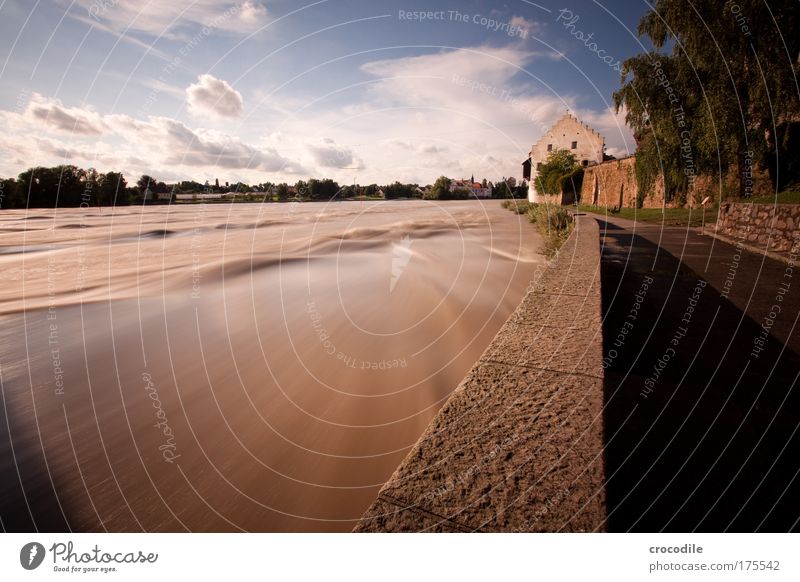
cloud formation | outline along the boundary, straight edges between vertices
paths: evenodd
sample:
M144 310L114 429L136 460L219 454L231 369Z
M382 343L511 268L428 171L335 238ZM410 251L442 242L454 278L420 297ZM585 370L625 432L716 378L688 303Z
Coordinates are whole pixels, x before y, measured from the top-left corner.
M59 100L46 98L35 92L31 98L25 111L25 117L37 121L51 128L64 132L82 135L98 135L104 132L105 128L100 115L91 111L75 107L65 107Z
M267 11L262 2L255 0L248 0L241 2L226 0L172 0L168 2L125 2L108 0L57 0L63 5L70 8L69 15L78 20L118 33L138 32L155 37L162 37L174 40L185 40L191 37L193 32L203 27L228 33L247 34L256 30L267 22Z
M210 117L214 119L223 118L230 119L240 117L244 111L243 100L241 94L225 81L208 74L199 75L198 81L187 88L186 94L190 112L194 115Z
M339 145L331 138L322 138L319 142L306 144L306 148L311 155L315 163L320 166L326 168L349 168L347 169L363 168L363 163L355 155L352 149Z

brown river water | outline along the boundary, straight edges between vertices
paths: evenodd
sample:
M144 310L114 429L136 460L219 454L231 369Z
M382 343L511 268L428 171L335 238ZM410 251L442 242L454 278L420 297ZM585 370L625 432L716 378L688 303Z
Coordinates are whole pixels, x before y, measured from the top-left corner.
M448 202L367 202L201 205L14 211L0 212L0 374L3 412L0 416L0 520L7 531L349 531L518 303L543 257L538 253L541 242L531 224L492 201Z

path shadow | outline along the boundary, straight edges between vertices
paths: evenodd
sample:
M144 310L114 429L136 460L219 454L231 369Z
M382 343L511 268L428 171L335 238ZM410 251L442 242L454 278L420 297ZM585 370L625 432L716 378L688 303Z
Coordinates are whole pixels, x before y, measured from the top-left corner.
M610 531L788 531L798 529L800 486L800 404L799 393L800 356L769 335L760 354L752 352L762 334L761 326L721 296L719 292L671 254L639 236L598 219L601 229L604 354L607 363L604 398L607 492Z

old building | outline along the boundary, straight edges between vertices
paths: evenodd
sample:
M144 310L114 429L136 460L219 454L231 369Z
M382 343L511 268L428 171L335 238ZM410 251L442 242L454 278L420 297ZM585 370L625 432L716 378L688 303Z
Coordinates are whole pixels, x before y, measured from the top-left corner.
M545 199L536 189L536 179L537 171L546 161L550 152L561 149L566 150L574 154L577 161L585 167L601 163L604 158L605 145L603 136L567 112L531 147L528 159L523 162L523 178L529 182L528 196L529 202L541 202Z

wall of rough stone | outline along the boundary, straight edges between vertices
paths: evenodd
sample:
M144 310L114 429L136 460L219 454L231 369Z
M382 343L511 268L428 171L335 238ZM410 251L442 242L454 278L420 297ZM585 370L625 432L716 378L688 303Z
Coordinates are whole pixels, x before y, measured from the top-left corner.
M581 203L610 207L627 207L632 208L636 206L638 187L635 176L635 155L627 158L609 161L586 168L580 197ZM697 176L685 196L685 204L689 207L697 206L707 195L713 202L721 197L738 194L739 178L735 170L724 174L721 180L719 176L703 175ZM762 170L754 169L751 176L750 189L753 196L762 196L774 193L767 173ZM660 208L664 203L664 184L663 177L659 175L651 192L643 198L642 207L647 208ZM667 202L666 207L675 207L681 205L681 200L677 198Z
M634 171L635 157L631 157L608 161L585 169L580 199L580 203L599 206L616 207L635 207L636 203L638 188ZM663 202L663 185L655 188L660 195L649 196L645 200L645 207L660 207Z
M742 203L721 203L716 229L717 232L732 240L780 253L784 252L797 251L800 246L800 204L781 204L777 205Z

